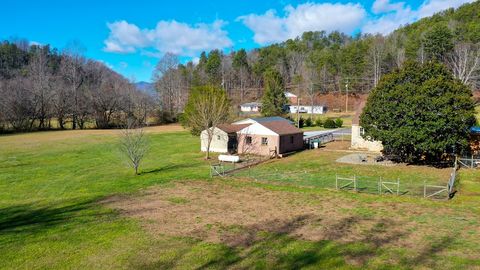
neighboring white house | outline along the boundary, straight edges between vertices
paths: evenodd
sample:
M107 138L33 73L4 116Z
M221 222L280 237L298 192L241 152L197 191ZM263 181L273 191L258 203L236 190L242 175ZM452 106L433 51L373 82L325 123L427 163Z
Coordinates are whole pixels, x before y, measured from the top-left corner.
M285 96L288 100L288 103L291 104L296 104L297 102L297 97L298 99L297 95L294 94L290 92L284 92Z
M257 112L261 111L262 105L262 103L258 102L248 102L250 103L245 103L240 106L241 111L244 112Z
M294 94L290 92L285 91L287 92L285 92L285 97L290 98L296 98L298 97Z
M299 112L299 113L318 114L324 114L326 110L324 106L318 105L320 106L301 105L290 105L289 107L290 113L295 113Z
M359 117L365 105L365 101L358 103L356 113L352 121L351 147L352 149L365 150L373 152L379 152L383 150L383 146L381 142L377 141L369 140L368 138L364 138L364 132L363 128L359 124Z
M262 107L262 103L260 102L249 102L240 105L240 110L243 112L260 112ZM297 96L294 94L290 92L284 92L285 96L288 100L289 104L295 104L297 101Z

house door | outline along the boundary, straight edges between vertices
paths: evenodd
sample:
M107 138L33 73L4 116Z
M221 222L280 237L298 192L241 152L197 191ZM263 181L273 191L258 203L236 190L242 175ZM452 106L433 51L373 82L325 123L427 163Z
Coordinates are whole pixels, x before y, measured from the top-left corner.
M235 135L229 135L228 138L228 152L231 153L237 153L238 144L237 140L237 136Z

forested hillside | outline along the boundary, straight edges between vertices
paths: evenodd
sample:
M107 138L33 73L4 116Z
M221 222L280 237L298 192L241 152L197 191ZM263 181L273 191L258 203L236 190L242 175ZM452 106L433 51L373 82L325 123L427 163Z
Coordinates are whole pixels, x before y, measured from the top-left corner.
M77 129L82 129L86 127L107 128L120 125L128 118L144 122L148 112L152 107L152 99L147 94L140 91L121 75L115 72L102 63L82 56L79 50L72 45L69 49L61 52L48 46L30 45L26 40L15 40L0 42L0 133L6 131L19 131L42 130L55 128L62 129L68 128Z
M301 37L250 51L240 50L225 54L217 50L201 54L198 64L191 63L180 64L177 55L167 54L159 62L154 75L157 90L160 95L163 110L175 114L182 111L191 86L209 83L222 86L235 104L260 99L263 93L263 72L271 67L280 71L289 90L302 96L305 102L310 103L318 93L335 92L345 93L346 87L352 93L367 93L375 86L383 75L403 65L404 61L411 60L423 62L433 60L440 61L447 65L454 75L475 90L479 88L480 48L480 1L460 6L457 10L450 9L401 28L386 36L357 34L353 37L339 32L327 33L323 31L305 32Z
M175 119L183 110L192 86L209 84L220 86L225 90L235 106L244 102L261 100L263 93L263 75L266 70L272 68L279 71L287 89L302 97L302 102L313 104L319 93L342 93L367 94L378 82L382 76L401 66L408 60L423 62L433 60L443 62L455 76L474 90L480 88L480 1L450 9L401 28L386 36L365 34L349 35L338 32L305 32L298 38L248 51L242 49L226 53L216 50L201 53L197 63L190 62L181 64L177 55L167 53L159 61L153 75L156 90L159 94L161 104L157 104L157 98L144 91L139 91L137 87L99 61L87 59L73 46L61 52L46 45L32 45L21 39L0 42L0 131L25 131L38 129L95 127L104 128L121 125L129 117L144 122L148 112L156 108L163 112L163 116Z

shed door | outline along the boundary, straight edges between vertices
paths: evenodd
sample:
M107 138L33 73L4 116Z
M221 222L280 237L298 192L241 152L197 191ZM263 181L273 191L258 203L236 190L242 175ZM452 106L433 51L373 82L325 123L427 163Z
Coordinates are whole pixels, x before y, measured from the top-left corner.
M237 153L237 149L238 145L237 138L236 134L232 134L234 135L228 135L228 152L231 153Z

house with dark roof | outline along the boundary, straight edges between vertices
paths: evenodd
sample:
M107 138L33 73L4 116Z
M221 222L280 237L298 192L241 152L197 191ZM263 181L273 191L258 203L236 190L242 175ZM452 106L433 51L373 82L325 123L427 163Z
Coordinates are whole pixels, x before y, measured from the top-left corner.
M304 146L303 139L303 131L295 127L291 121L280 117L265 117L261 118L250 118L230 124L220 125L214 130L210 148L210 151L216 152L227 153L250 154L267 156L280 155L291 152L302 150ZM206 146L208 142L208 135L206 130L201 133L201 143L202 151L206 151Z

